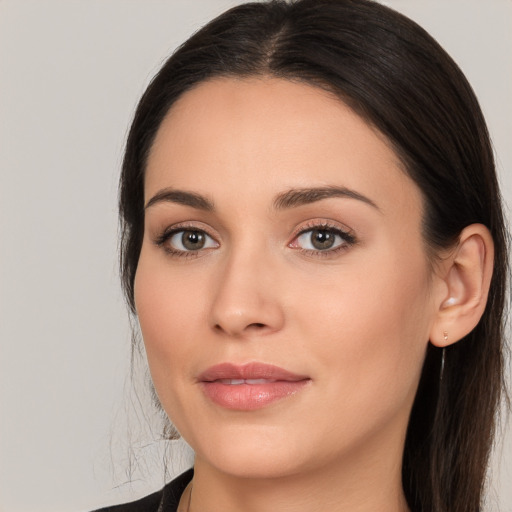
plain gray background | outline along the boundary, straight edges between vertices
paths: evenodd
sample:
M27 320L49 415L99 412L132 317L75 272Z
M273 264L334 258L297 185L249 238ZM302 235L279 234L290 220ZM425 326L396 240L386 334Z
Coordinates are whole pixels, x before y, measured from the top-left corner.
M35 512L86 511L103 504L124 501L146 493L162 484L163 473L158 464L161 447L149 444L134 455L145 460L152 478L136 472L133 484L126 484L127 445L123 395L129 366L129 327L117 277L117 179L126 131L139 96L166 56L198 27L239 0L0 0L0 461L0 512ZM505 199L512 206L512 57L512 0L390 0L383 2L414 18L437 38L464 70L480 99L494 141ZM488 510L512 511L512 444L509 426L508 436L493 458ZM178 447L170 473L180 471L191 458ZM143 447L146 441L141 433L134 443Z

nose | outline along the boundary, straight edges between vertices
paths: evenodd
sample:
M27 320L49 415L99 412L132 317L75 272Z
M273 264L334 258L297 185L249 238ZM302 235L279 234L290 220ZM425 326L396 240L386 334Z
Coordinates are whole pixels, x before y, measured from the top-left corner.
M274 265L268 259L264 259L260 251L255 251L251 254L233 254L224 264L223 270L217 275L216 286L211 309L211 324L216 331L232 337L242 337L264 335L278 331L283 327L285 318L281 300L279 281L276 277L278 272Z

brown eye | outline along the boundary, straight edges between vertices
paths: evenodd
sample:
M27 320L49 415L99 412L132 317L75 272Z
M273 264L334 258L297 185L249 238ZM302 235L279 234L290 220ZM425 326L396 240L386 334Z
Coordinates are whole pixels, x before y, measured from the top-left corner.
M315 229L310 231L310 240L311 244L315 249L320 250L330 249L334 246L336 239L336 234L330 230L322 229Z
M352 245L356 242L354 236L339 229L328 227L319 226L319 227L309 229L304 231L296 237L295 241L290 246L294 248L299 248L306 251L317 252L326 252L333 251L338 248L341 248Z
M184 248L190 250L197 250L203 248L205 244L205 236L203 232L197 231L182 231L181 241Z
M197 251L204 249L218 247L218 244L206 233L204 231L192 229L180 230L173 233L168 239L166 243L170 248L172 250L178 252L190 252Z

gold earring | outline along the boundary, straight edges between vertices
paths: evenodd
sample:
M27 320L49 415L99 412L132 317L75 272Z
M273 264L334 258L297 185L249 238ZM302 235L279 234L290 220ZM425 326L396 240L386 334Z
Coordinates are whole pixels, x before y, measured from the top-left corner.
M448 335L447 331L443 331L444 340L445 344L448 340Z

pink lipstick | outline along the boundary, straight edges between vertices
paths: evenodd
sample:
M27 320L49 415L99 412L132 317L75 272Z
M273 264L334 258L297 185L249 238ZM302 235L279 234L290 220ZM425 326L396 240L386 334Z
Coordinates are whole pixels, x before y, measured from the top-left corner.
M295 374L276 366L256 362L243 365L238 365L227 363L216 365L208 369L200 375L198 379L206 396L216 404L228 409L249 411L262 408L271 403L297 393L311 380L308 376Z

